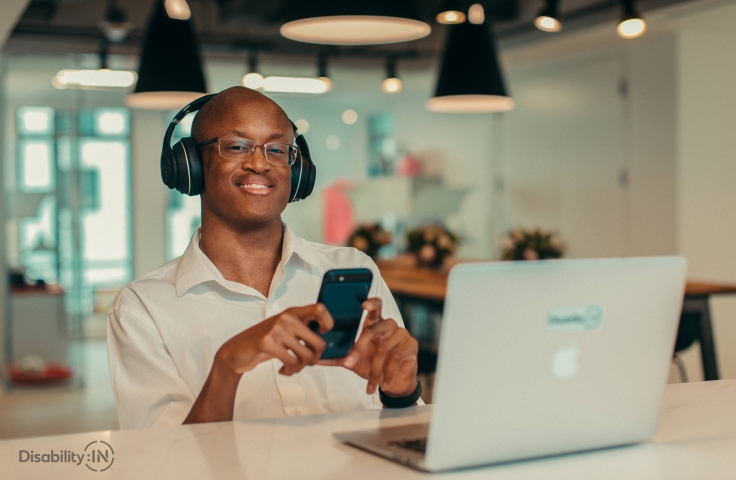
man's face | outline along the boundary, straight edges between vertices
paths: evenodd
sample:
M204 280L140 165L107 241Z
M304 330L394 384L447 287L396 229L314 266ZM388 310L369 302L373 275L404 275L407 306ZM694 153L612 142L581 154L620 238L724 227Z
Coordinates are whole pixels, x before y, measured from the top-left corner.
M217 142L199 148L202 154L205 184L202 200L203 208L222 219L241 224L262 224L279 219L288 202L290 194L291 166L272 165L267 161L262 147L258 146L249 158L242 162L221 156ZM208 140L215 137L239 137L251 140L257 144L276 143L293 144L294 134L288 119L278 107L266 101L254 101L240 107L231 107L222 115L211 115L206 130L209 137L198 141Z

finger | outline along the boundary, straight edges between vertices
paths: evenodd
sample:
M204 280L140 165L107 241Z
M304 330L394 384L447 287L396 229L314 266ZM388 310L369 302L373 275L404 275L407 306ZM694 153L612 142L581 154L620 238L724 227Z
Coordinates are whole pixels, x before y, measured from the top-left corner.
M381 384L384 376L384 371L388 357L402 342L404 338L401 332L397 331L385 338L376 345L376 349L372 359L370 373L368 377L367 394L374 394L377 386Z
M418 342L406 332L403 336L402 343L395 349L390 357L384 370L384 377L383 384L389 385L396 379L396 375L404 368L407 362L413 364L409 375L410 379L416 376L418 368L417 360Z
M397 324L393 321L382 320L371 326L363 329L356 343L348 355L345 360L345 366L364 378L368 378L376 346L381 340L389 335L398 328Z
M284 313L288 312L294 314L303 323L308 326L310 322L316 321L319 325L319 332L324 333L331 330L334 326L334 320L324 304L319 303L315 304L298 307L293 307L284 312Z
M362 376L359 370L360 363L363 363L364 359L370 359L375 349L374 339L376 335L370 328L366 329L363 329L358 339L344 359L343 366L354 371Z
M362 308L366 310L367 314L365 319L364 328L372 325L380 321L381 319L382 303L381 299L377 297L374 297L369 299L362 303Z
M376 343L381 341L385 338L392 334L399 329L398 324L392 319L386 319L380 321L373 325L367 328L372 332L374 336L373 342Z
M331 359L327 359L319 360L317 364L323 366L345 366L344 364L346 356L342 358Z
M412 380L417 376L417 364L415 356L405 352L401 352L398 347L389 358L384 373L384 377L380 387L386 390L397 381Z
M283 342L284 346L290 350L297 357L298 363L294 367L293 373L296 373L302 370L306 365L314 365L320 356L315 355L314 351L303 344L295 337L286 337Z
M298 364L297 358L291 353L282 345L278 345L268 349L271 356L279 360L284 364L280 370L280 374L281 373L288 376L295 372L292 371Z
M308 326L304 324L298 316L290 312L284 312L282 317L285 325L284 330L284 337L289 337L297 341L302 340L307 348L316 354L316 358L310 364L314 366L326 347L326 342L318 335L311 330Z

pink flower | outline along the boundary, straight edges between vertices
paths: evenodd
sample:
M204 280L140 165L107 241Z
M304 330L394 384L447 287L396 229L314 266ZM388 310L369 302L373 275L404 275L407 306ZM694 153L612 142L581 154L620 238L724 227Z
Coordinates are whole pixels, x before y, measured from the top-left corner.
M367 252L369 246L369 242L368 241L365 237L361 236L356 236L351 242L353 247L363 252Z
M434 247L430 245L425 245L419 250L418 255L420 260L425 263L430 263L434 261L436 257L436 252Z
M508 236L504 238L502 242L502 248L506 251L513 250L516 246L516 244L513 238L512 238Z
M564 248L564 244L560 238L556 236L552 236L550 239L550 244L553 248L559 252L562 252Z
M526 260L535 260L539 259L539 255L538 254L535 250L528 248L524 250L523 255L523 259Z

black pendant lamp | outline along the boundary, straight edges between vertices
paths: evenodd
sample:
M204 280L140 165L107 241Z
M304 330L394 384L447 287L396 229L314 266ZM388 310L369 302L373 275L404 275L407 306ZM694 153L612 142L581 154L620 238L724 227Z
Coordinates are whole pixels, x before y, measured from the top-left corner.
M427 100L426 107L430 111L446 113L480 113L501 112L513 109L514 101L507 93L497 58L493 37L487 25L466 22L450 26L449 37L446 45L439 77L434 97Z
M290 39L307 43L341 45L361 45L394 43L419 39L429 35L431 28L429 24L421 20L416 0L293 0L287 3L287 22L280 27L281 35Z
M206 93L205 81L198 46L190 20L178 20L170 18L166 12L163 0L156 0L154 11L149 23L141 53L140 63L135 91L126 97L126 106L133 108L164 110L180 109L190 102Z

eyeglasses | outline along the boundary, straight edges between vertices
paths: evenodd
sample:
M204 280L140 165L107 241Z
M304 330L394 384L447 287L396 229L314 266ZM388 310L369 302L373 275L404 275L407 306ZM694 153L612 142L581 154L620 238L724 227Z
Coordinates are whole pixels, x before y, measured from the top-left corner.
M273 165L282 166L290 166L294 164L299 154L299 150L297 146L287 144L277 143L258 144L251 140L237 137L217 137L195 145L199 147L217 142L220 155L225 158L240 162L244 161L251 157L257 147L262 147L267 161Z

